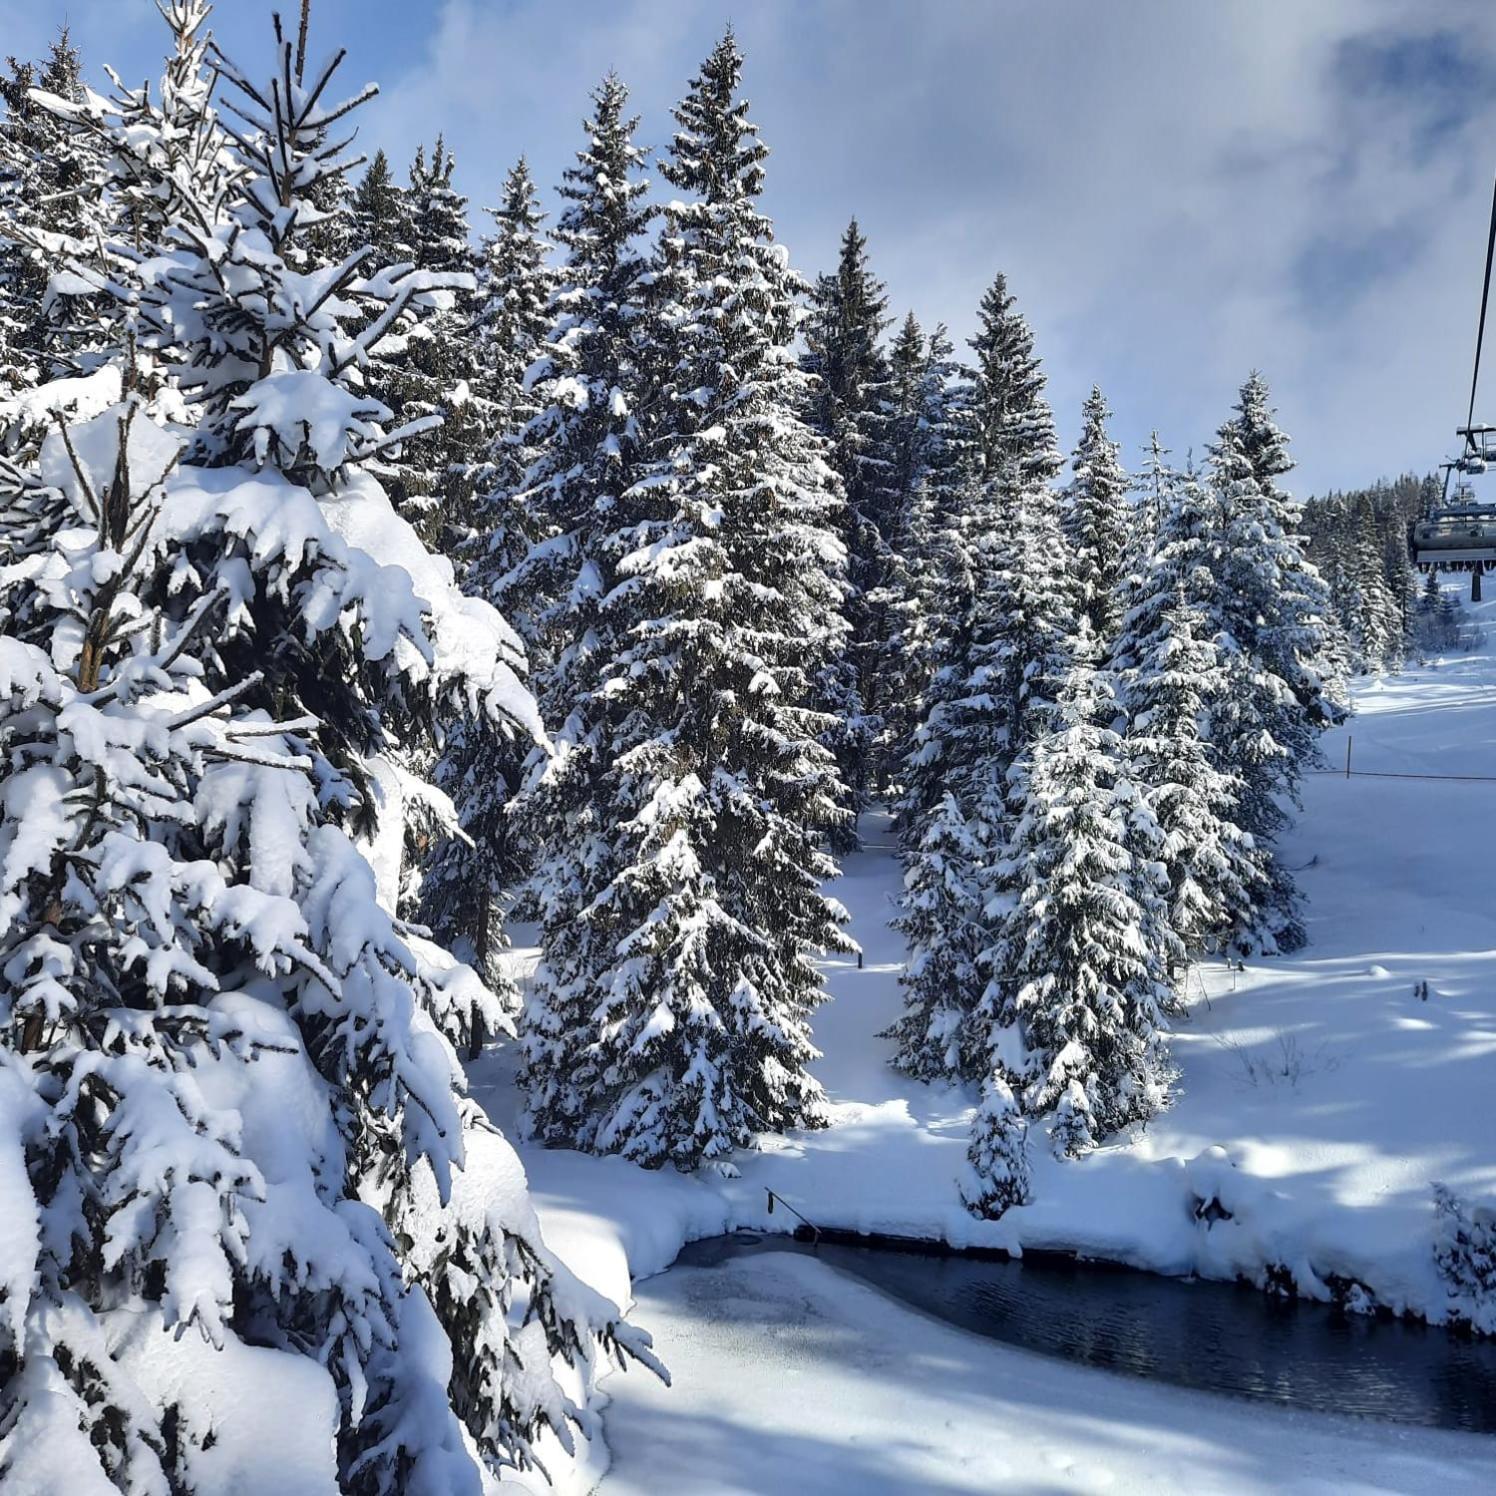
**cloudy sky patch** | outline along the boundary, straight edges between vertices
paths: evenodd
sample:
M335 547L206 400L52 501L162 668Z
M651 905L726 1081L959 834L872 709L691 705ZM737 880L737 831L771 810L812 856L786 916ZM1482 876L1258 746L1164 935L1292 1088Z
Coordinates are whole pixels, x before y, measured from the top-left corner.
M967 335L983 287L1001 269L1033 322L1064 439L1074 439L1080 402L1093 381L1105 389L1132 458L1154 425L1177 454L1204 445L1250 367L1266 371L1300 462L1300 493L1436 465L1464 413L1496 152L1496 7L1457 0L1049 0L948 0L918 7L899 0L755 0L730 7L709 0L448 0L316 0L313 41L348 45L347 83L379 79L385 97L364 112L361 147L384 146L403 167L419 142L445 134L474 207L493 202L505 170L523 152L543 183L554 182L576 146L588 91L610 66L631 85L645 143L669 142L669 108L730 15L747 53L747 93L771 150L766 204L801 270L827 268L848 217L858 216L894 308ZM8 51L36 55L66 14L94 79L108 60L133 80L157 71L164 30L148 0L0 0ZM251 62L268 57L268 3L222 0L214 24L227 49ZM1496 421L1496 381L1484 409Z

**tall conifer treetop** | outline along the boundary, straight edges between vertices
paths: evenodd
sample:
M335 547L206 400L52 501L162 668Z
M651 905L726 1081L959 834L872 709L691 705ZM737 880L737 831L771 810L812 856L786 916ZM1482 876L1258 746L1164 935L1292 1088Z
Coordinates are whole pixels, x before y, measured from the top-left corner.
M649 413L644 454L632 485L617 497L617 526L630 545L607 567L617 579L601 603L611 645L597 656L585 702L595 722L577 742L600 766L576 815L588 832L586 861L543 889L550 930L569 908L575 932L550 949L526 1023L531 1124L541 1136L656 1164L721 1160L759 1132L822 1122L821 1090L806 1068L815 1055L806 1018L822 992L812 953L848 945L839 928L845 914L818 887L833 868L820 843L838 815L835 768L817 740L827 721L808 706L813 669L835 646L843 553L832 531L838 495L817 440L800 418L805 386L791 347L796 282L757 204L766 152L737 94L742 58L730 33L712 51L682 104L665 177L689 197L667 205L655 276L660 320L636 355L659 371L660 405Z
M1120 589L1134 525L1128 480L1120 461L1120 446L1109 437L1106 424L1112 414L1099 388L1094 387L1083 405L1081 435L1072 459L1073 478L1066 492L1063 527L1077 610L1088 620L1093 636L1104 645L1115 636L1119 623Z
M1045 381L1028 323L1019 312L1005 277L999 273L980 301L978 333L968 342L976 358L976 378L973 412L982 472L989 480L999 476L1008 462L1017 463L1019 480L1046 482L1058 475L1062 465L1051 410L1044 396Z

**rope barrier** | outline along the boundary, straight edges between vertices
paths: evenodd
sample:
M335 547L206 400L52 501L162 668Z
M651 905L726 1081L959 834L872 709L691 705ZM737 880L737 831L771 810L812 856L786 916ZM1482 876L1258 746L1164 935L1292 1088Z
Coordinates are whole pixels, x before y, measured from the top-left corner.
M1307 771L1310 774L1340 778L1363 777L1416 780L1440 780L1466 782L1487 782L1496 783L1496 776L1472 775L1399 773L1384 771L1370 771L1334 769L1312 769Z

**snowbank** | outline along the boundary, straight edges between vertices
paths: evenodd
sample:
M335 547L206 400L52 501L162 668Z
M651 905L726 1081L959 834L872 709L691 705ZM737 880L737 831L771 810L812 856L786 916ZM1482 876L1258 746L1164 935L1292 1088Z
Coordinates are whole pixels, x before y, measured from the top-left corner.
M820 1496L955 1496L996 1492L1236 1493L1486 1492L1490 1489L1490 1440L1482 1436L1403 1428L1248 1404L1091 1370L1017 1350L930 1319L809 1257L775 1253L680 1269L641 1287L637 1311L676 1370L674 1390L637 1376L609 1380L608 1437L615 1456L603 1496L759 1496L766 1492L816 1493Z

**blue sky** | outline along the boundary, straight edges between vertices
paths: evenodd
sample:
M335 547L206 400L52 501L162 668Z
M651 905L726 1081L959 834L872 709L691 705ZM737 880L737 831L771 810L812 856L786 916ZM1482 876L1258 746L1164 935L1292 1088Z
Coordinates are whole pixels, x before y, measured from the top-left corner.
M669 140L669 108L729 17L747 52L746 91L771 152L766 206L802 272L828 267L848 217L859 217L894 307L967 335L981 290L1002 269L1034 324L1064 442L1074 441L1081 399L1094 381L1108 393L1130 460L1154 425L1178 455L1204 445L1250 367L1264 369L1301 465L1293 485L1301 494L1437 464L1466 402L1496 145L1496 6L1481 0L1000 0L737 0L315 0L312 53L348 46L347 85L377 79L384 95L363 112L360 144L407 162L417 144L444 132L475 207L492 202L506 168L524 152L542 183L554 182L576 146L588 90L610 66L632 87L646 144ZM156 73L165 33L150 0L0 0L5 51L39 55L59 21L70 19L95 82L106 60L131 80ZM269 2L220 0L213 24L229 52L251 63L269 58ZM1496 364L1485 415L1496 422Z

